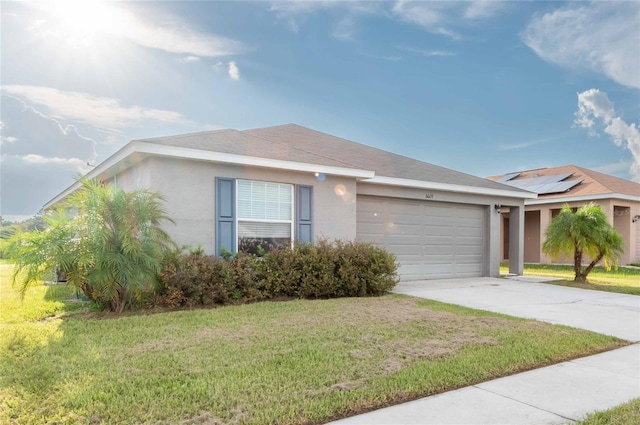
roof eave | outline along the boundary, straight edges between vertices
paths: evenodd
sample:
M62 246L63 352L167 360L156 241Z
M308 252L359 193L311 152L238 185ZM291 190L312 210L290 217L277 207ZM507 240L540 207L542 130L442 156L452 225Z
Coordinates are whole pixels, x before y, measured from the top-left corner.
M314 173L362 179L370 179L375 176L375 172L370 170L314 164L224 153L213 151L156 144L142 141L132 141L85 175L84 178L91 179L103 176L109 177L117 173L116 166L134 154L147 156L151 155L212 162L268 168L293 171ZM44 210L49 210L80 187L80 183L76 182L42 206Z
M82 178L85 179L91 180L101 176L110 176L113 169L119 163L136 152L134 145L134 142L130 142L107 159L85 174ZM81 184L77 181L46 203L43 207L45 211L50 209L58 203L77 190Z
M520 190L496 189L462 185L406 179L380 176L377 176L371 179L363 181L367 183L398 186L425 189L449 191L450 192L465 193L505 197L523 199L534 199L538 197L536 193Z
M161 145L139 141L131 142L135 148L136 152L144 153L154 155L232 164L235 165L243 165L287 170L294 171L317 173L347 177L353 177L359 179L374 178L375 172L371 170L315 164L242 155L225 153L214 151L165 145Z
M629 201L640 202L640 196L636 196L632 195L615 193L607 193L605 194L600 194L577 196L571 196L551 198L540 198L529 201L525 201L525 205L538 205L558 203L578 202L599 200L606 199L616 199Z

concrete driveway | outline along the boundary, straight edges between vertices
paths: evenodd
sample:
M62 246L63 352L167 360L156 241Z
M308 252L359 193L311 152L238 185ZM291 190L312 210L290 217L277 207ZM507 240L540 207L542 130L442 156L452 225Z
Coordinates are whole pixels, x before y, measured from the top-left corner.
M561 424L573 423L593 411L607 409L640 396L640 334L640 297L542 284L533 279L519 277L528 281L491 278L482 278L404 282L395 287L394 292L522 317L581 328L626 339L637 343L619 349L510 376L336 421L333 425L434 424Z
M519 317L530 318L556 324L562 324L578 328L586 329L636 342L640 340L640 297L638 296L580 289L518 280L494 278L468 278L456 279L402 282L395 287L394 292L511 315ZM525 280L537 280L534 278L524 277Z

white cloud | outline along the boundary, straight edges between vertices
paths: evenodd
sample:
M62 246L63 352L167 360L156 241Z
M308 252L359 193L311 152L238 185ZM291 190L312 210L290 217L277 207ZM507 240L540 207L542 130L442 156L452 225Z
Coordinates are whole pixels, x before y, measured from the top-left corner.
M640 2L595 2L587 5L581 3L577 5L573 4L546 14L533 18L522 35L523 42L544 60L567 68L580 69L588 69L604 75L622 85L631 87L640 88L640 50L638 46L640 38Z
M455 40L462 39L461 34L453 29L480 20L488 19L500 13L504 8L508 6L507 2L490 1L446 2L416 2L398 1L393 6L392 13L403 21L419 25L429 32L446 36Z
M292 32L297 33L303 25L307 16L313 14L324 11L337 11L342 18L332 30L332 36L342 40L351 41L355 30L353 18L356 16L375 15L382 15L386 14L386 4L381 2L345 1L322 0L320 1L284 1L272 2L270 10L275 13L277 18L286 24Z
M497 1L487 0L485 1L473 1L466 3L464 8L463 15L465 18L474 20L479 19L485 19L490 18L497 14L501 12L504 7L503 1Z
M418 25L433 33L448 36L454 39L459 39L462 37L455 32L447 28L445 24L447 19L446 12L451 6L441 2L427 2L421 3L398 1L393 8L393 13L397 15L402 21L413 23Z
M11 96L1 95L0 102L3 126L2 131L2 153L22 156L34 154L46 157L75 158L84 158L85 161L94 159L96 155L96 144L94 140L81 136L73 125L64 127L56 120L43 114L35 109L27 106L24 102Z
M240 76L239 75L239 69L236 64L235 61L232 61L228 63L228 73L231 79L235 80L239 80Z
M2 196L1 209L0 213L3 217L19 215L32 215L37 213L44 204L73 183L75 178L83 173L75 165L63 162L37 162L31 161L21 156L3 154L0 158L0 183Z
M346 41L353 41L355 36L356 31L355 20L351 17L347 17L342 19L337 23L333 29L332 34L333 37L339 40Z
M182 58L181 59L180 57L179 62L184 63L189 63L196 62L200 61L200 58L196 56L187 56Z
M53 31L95 33L100 33L123 38L144 47L162 50L170 53L191 55L203 57L218 57L238 54L246 51L246 47L241 42L227 38L209 34L190 28L188 24L169 14L159 15L151 15L145 10L145 19L140 18L141 13L135 14L132 9L127 9L118 2L93 1L87 0L81 2L59 0L55 2L24 2L27 6L46 12L52 20L48 23L54 26ZM52 27L45 30L50 32Z
M118 99L94 96L86 93L65 91L47 87L22 85L2 85L2 91L23 97L34 103L45 106L50 109L52 114L63 118L77 120L98 127L117 129L138 126L146 120L170 123L187 124L188 120L178 112L149 108L136 105L126 107L121 105Z
M33 108L26 106L21 100L3 94L0 98L2 119L2 152L0 170L0 179L2 199L2 216L36 214L43 204L73 182L73 178L88 171L87 162L96 160L96 144L94 140L81 136L74 126L63 127L56 119L45 115Z
M626 173L632 165L632 161L622 161L606 164L601 165L593 168L593 170L601 173L608 174L613 174L625 172Z
M575 124L580 127L588 129L590 135L597 135L597 126L600 122L600 127L604 126L604 132L609 135L617 146L625 148L630 151L633 161L630 167L630 170L633 180L640 182L640 130L635 123L628 124L618 116L616 116L614 105L609 99L606 93L595 89L591 89L578 94L578 110L576 114Z
M298 1L276 2L272 3L271 9L279 20L284 21L293 32L297 33L310 15L322 12L332 12L336 16L340 16L339 20L332 30L332 37L342 40L352 41L356 33L356 18L364 16L377 16L389 19L394 19L418 25L430 32L443 35L455 39L463 38L453 27L463 26L495 16L508 6L507 2L497 1L432 1L417 1L413 2L403 1L390 2L376 1L371 2L359 1L340 1L324 0L322 1Z
M84 161L78 158L58 158L60 157L47 158L40 155L33 154L29 154L22 157L25 162L35 164L54 164L69 165L79 170L81 173L86 172L91 168L87 165L88 161Z
M440 56L446 57L447 56L455 56L458 54L452 51L446 50L436 50L424 49L407 46L398 46L397 49L401 50L422 55L427 57Z

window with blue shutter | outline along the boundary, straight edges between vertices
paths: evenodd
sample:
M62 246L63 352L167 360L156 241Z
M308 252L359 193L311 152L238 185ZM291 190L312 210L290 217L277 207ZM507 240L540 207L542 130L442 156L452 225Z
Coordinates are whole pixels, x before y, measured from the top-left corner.
M237 221L238 251L249 253L258 253L280 247L291 246L293 238L293 185L287 184L245 180L237 180Z
M294 206L294 185L288 184L225 178L216 178L216 255L220 255L223 248L231 252L257 253L284 246L291 246L295 234L297 241L313 243L312 212L312 186L296 185Z

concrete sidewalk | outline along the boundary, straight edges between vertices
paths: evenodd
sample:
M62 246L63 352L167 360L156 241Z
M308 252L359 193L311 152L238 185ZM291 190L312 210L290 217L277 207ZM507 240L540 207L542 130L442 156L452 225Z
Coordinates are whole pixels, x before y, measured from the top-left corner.
M640 396L640 344L636 343L627 347L506 377L334 422L341 425L360 424L559 424L573 423L593 411L607 409ZM640 297L542 284L538 283L490 278L474 278L400 283L395 292L523 317L587 329L638 342L640 338Z

